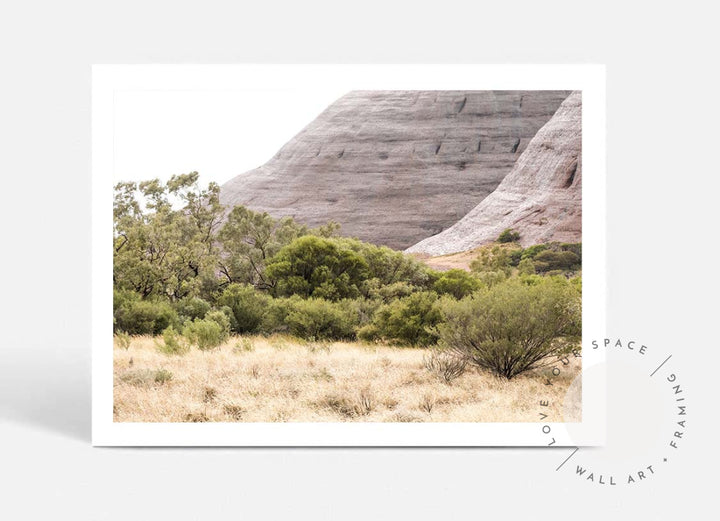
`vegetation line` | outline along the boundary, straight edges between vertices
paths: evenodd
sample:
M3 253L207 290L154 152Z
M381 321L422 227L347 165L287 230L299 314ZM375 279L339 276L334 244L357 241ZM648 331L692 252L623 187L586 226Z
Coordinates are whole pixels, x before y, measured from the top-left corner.
M115 186L114 213L114 331L120 344L130 342L133 335L156 335L156 349L169 356L186 355L191 349L214 350L232 335L260 335L287 334L309 342L346 341L381 342L429 349L424 366L449 382L471 365L510 380L578 347L581 325L581 245L552 243L520 248L518 232L506 229L494 244L478 249L468 271L457 269L441 272L402 252L339 235L339 225L332 222L313 229L287 218L278 219L240 206L225 209L219 202L219 185L200 186L198 172L174 176L165 184L156 179L138 183L122 182Z

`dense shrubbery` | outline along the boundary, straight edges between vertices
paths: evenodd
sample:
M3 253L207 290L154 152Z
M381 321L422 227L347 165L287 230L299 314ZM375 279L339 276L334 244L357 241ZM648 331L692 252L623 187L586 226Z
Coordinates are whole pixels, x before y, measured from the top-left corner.
M559 251L545 250L534 257L533 261L537 272L542 273L557 270L571 270L578 266L580 261L580 257L571 251Z
M169 302L156 299L141 300L140 295L129 291L116 291L114 293L114 328L119 331L123 331L130 334L139 335L147 334L154 335L160 334L168 327L179 322L177 313Z
M336 300L370 295L387 287L420 289L430 286L438 275L411 257L385 247L380 247L352 239L307 235L296 239L282 249L268 262L265 272L274 296L286 296L295 295Z
M267 277L274 281L274 293L279 296L298 295L302 297L313 297L334 300L359 297L362 282L370 277L367 263L360 254L344 246L342 241L314 236L306 236L297 239L281 249L268 264L266 270Z
M187 322L183 330L183 335L192 344L202 350L212 349L220 345L228 338L230 331L230 322L228 316L221 311L212 311L203 319L196 319Z
M445 321L438 328L442 346L463 358L467 358L480 367L491 371L508 379L540 365L551 356L564 354L572 348L580 334L580 294L577 288L565 278L541 278L528 285L521 280L513 280L486 290L482 290L462 300L447 302L443 308Z
M256 290L251 286L247 284L232 284L227 286L217 300L218 305L226 307L231 311L231 330L236 333L254 333L259 331L267 310L269 297L266 295Z
M517 242L520 238L520 234L512 229L505 229L498 237L497 242L502 243Z
M482 284L478 278L473 276L464 270L456 269L452 269L441 274L435 282L433 288L437 293L450 295L457 299L462 298L472 293L480 288Z
M114 331L122 335L164 335L157 348L169 354L182 354L192 345L208 350L223 343L230 334L262 334L287 333L304 339L323 340L360 339L418 346L436 345L439 336L452 349L434 359L433 366L463 366L469 360L509 378L538 362L537 356L558 351L557 337L570 338L572 325L552 329L561 318L552 314L560 309L574 313L572 320L579 321L579 310L567 304L570 296L580 294L581 245L554 243L521 248L518 233L506 229L495 244L480 248L469 272L457 269L439 273L410 256L388 248L336 236L338 226L333 223L312 230L288 218L278 219L237 206L228 213L225 222L217 184L200 190L197 173L173 177L166 185L156 181L117 184L114 211ZM492 361L520 358L506 367ZM447 360L448 353L465 353L457 361ZM537 346L529 338L541 334L544 342Z
M183 322L187 320L201 319L205 317L212 307L210 303L198 297L185 297L175 302L175 309L178 313L179 319Z
M491 245L480 250L478 256L470 265L472 271L476 273L495 271L502 271L508 275L512 273L514 268L518 268L522 273L545 273L553 271L568 272L580 271L581 267L581 243L553 243L534 245L524 249L513 242L513 244L499 244Z
M380 339L408 345L425 346L432 344L437 340L434 328L440 321L442 317L437 294L433 292L417 292L379 307L375 313L372 322L360 329L358 333L359 337L365 340L375 340Z
M444 350L435 348L430 350L428 354L424 357L424 364L426 369L446 383L449 384L464 373L469 359L465 356L457 356L449 350Z
M189 347L190 347L188 341L181 335L177 332L173 326L170 326L163 331L162 336L163 339L162 343L157 342L158 349L162 352L169 355L181 355L188 351Z
M515 256L510 254L516 249L501 245L492 245L481 249L477 258L472 261L470 265L471 270L476 273L480 272L501 271L507 274L511 273ZM522 251L518 247L517 251Z
M303 299L297 296L287 298L274 299L264 325L264 333L287 333L301 338L317 340L338 340L354 338L356 329L360 322L360 317L353 301L349 300L334 302L318 298Z

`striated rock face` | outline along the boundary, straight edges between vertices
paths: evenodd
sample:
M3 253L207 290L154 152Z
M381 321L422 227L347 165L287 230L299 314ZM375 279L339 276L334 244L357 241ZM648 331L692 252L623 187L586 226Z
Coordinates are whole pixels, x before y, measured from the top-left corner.
M440 255L468 250L495 240L504 229L512 228L519 232L523 246L553 241L572 242L581 242L582 207L581 122L582 97L580 92L573 92L561 105L553 117L530 142L510 172L495 190L463 218L448 229L407 249L410 252Z
M334 220L340 223L342 234L399 249L406 248L451 226L494 190L510 170L533 136L552 116L570 92L558 91L354 91L340 98L290 141L265 165L236 177L221 187L221 203L228 205L241 204L255 210L265 211L276 217L291 216L308 225L315 226Z

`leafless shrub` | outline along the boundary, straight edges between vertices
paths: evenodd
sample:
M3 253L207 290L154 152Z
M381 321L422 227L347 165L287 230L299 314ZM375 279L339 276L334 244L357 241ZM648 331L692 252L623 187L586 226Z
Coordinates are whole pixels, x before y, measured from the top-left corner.
M388 409L393 410L398 406L399 402L397 399L391 396L392 397L387 397L382 400L382 405Z
M215 388L208 386L207 386L203 389L202 398L204 403L210 403L214 401L218 394L217 390Z
M162 385L173 378L173 373L165 369L153 370L144 369L142 370L127 371L119 376L119 379L124 382L138 387L149 386L156 384Z
M236 404L229 403L224 405L223 409L224 413L236 421L241 421L242 417L246 410L241 406Z
M317 403L318 406L328 408L341 415L350 418L367 415L375 409L375 399L373 393L368 389L362 389L356 397L351 397L343 394L335 393L328 394Z
M435 349L425 356L423 361L426 369L446 383L449 384L454 380L459 377L465 372L467 365L467 358L461 356L456 354L445 351Z
M418 422L421 421L420 418L406 412L399 411L394 414L391 418L393 422L404 423Z
M375 405L375 400L373 394L369 388L365 388L360 391L358 401L358 409L360 415L368 415L374 409Z
M186 415L184 419L185 422L197 423L210 421L208 417L204 412L191 412Z
M290 413L286 410L285 409L281 409L281 410L276 411L271 420L273 422L279 423L283 423L289 421L290 417Z
M429 394L424 394L420 400L418 407L423 411L429 414L431 414L436 402L435 398Z
M327 395L318 401L317 405L320 407L328 408L337 413L343 416L350 418L355 416L355 410L352 401L345 396L335 393Z

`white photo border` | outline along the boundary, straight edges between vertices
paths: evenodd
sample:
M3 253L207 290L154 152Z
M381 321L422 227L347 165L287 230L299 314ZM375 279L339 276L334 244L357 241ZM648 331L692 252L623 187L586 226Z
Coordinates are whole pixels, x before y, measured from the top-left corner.
M536 422L518 423L123 423L113 421L112 236L114 93L120 90L231 90L270 89L280 86L307 89L319 84L334 85L349 90L582 90L582 127L583 181L582 192L583 286L582 372L592 367L604 371L605 351L589 349L591 340L605 336L605 166L605 65L227 65L94 65L92 72L92 440L94 446L499 446L548 446L553 438L553 446L597 446L605 443L606 380L593 378L591 386L582 384L582 422L569 424Z

